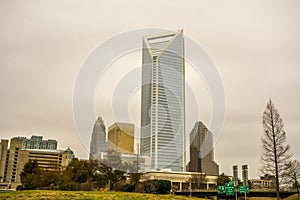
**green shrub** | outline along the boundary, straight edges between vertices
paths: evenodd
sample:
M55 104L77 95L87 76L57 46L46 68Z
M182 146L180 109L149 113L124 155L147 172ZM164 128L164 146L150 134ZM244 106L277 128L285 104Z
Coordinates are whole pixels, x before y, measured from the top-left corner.
M75 191L79 189L79 184L72 181L68 182L67 181L63 183L59 186L59 189L69 191Z
M132 184L126 184L123 189L124 192L133 192L135 189L134 185Z
M161 194L166 194L170 192L171 188L171 182L167 180L158 180L157 183L156 193Z

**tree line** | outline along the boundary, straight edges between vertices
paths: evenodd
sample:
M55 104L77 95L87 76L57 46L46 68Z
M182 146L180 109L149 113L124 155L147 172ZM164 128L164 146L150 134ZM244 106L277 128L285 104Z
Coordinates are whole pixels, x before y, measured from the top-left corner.
M140 181L142 174L138 172L138 166L135 162L129 163L128 162L122 163L119 153L113 152L109 152L103 160L79 160L78 158L74 158L64 171L60 172L56 171L47 171L39 167L37 161L32 160L25 164L24 168L21 174L21 185L16 189L21 190L32 190L37 189L60 190L65 190L72 191L81 190L85 191L96 190L108 191L112 190L117 191L135 192L156 193L161 194L170 193L171 185L170 181L164 180L151 180L142 182Z

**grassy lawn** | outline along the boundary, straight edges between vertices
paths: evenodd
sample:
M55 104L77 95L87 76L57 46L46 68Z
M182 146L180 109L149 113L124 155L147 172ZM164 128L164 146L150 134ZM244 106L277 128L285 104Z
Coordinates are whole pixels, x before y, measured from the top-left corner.
M299 197L296 193L295 195L289 197L284 200L300 200L300 195Z
M16 191L0 192L0 199L19 199L23 200L32 199L44 199L42 200L51 199L107 199L111 199L116 200L120 199L129 200L135 199L140 200L144 200L148 199L155 200L165 199L188 200L198 200L201 198L191 197L187 197L171 195L163 195L151 194L137 193L115 192L99 192L93 191L89 192L83 191L56 191L44 190L46 191L40 190L32 190L30 191Z
M247 199L252 200L277 200L277 198L273 198L263 197L252 197ZM300 200L300 196L299 198L298 195L293 195L293 196L283 199L286 200Z

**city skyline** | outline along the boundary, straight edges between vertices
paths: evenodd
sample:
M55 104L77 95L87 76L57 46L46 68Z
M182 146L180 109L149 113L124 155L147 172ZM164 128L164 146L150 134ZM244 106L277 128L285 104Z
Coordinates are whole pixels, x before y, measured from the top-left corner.
M300 48L299 1L284 2L276 1L250 1L230 3L213 1L207 2L194 1L180 2L167 1L163 2L129 3L118 1L111 2L93 1L88 3L68 1L64 3L56 3L51 1L33 2L2 1L0 8L0 49L1 53L0 58L1 73L0 84L1 99L0 104L0 138L9 138L21 135L28 137L33 134L42 135L47 138L55 138L59 141L58 148L70 146L79 158L88 158L89 149L83 145L74 125L72 109L72 94L75 82L82 63L89 54L97 45L122 32L143 27L160 27L172 30L183 28L186 36L191 38L204 48L214 63L222 78L226 96L226 117L223 130L215 141L215 159L220 165L220 173L232 174L232 165L249 164L249 177L260 177L257 170L261 153L261 138L263 134L262 115L268 100L271 97L283 120L288 142L295 159L300 159L299 135L300 107L299 82ZM117 120L111 109L112 90L118 81L128 72L141 65L141 52L136 52L122 57L111 64L103 81L99 83L99 89L95 93L95 116L93 121L87 121L90 127L87 137L91 137L92 128L97 116L102 116L107 125L117 121L139 124L139 89L126 102L131 121L122 120L122 115ZM186 133L191 131L195 121L200 120L210 128L211 111L210 96L202 78L195 77L190 67L186 64L186 79L190 81L199 97L200 115L194 114L190 106L186 106ZM134 81L141 82L141 77L137 77Z

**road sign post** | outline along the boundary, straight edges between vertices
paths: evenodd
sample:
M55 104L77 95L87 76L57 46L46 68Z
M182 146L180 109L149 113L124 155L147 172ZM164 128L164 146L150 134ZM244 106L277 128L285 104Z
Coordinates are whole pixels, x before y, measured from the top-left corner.
M242 172L243 184L244 188L245 200L247 200L247 194L248 178L248 165L242 165Z
M233 178L234 184L235 196L236 200L238 199L237 194L238 179L238 166L236 165L234 166L233 167Z

